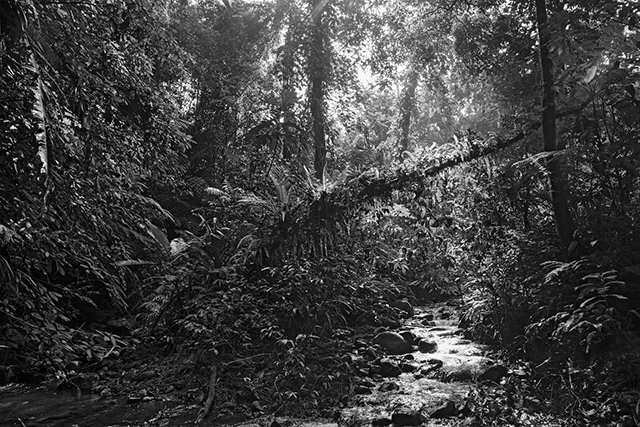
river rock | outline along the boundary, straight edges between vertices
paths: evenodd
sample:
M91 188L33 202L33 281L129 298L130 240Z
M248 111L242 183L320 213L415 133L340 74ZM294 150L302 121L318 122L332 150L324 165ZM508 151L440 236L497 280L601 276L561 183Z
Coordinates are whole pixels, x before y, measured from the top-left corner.
M399 366L403 373L404 372L406 373L415 371L419 368L415 365L410 363L402 362Z
M354 388L354 393L359 395L370 394L372 393L372 390L368 388L363 385L356 385Z
M402 372L401 368L395 363L387 359L383 359L380 363L380 375L384 377L398 377Z
M397 383L390 381L386 381L380 385L378 390L381 392L388 392L398 390L400 389L400 387Z
M408 409L402 409L393 413L391 419L394 426L413 426L422 424L423 418L419 411Z
M403 336L394 332L387 331L377 334L374 339L374 342L382 347L390 354L404 354L409 353L413 350L412 345L405 340Z
M443 361L438 359L430 359L426 361L427 365L422 368L420 372L424 375L428 375L430 373L439 369L443 366Z
M447 320L451 318L451 313L446 311L444 311L439 314L439 318L443 320Z
M478 376L478 380L482 382L483 381L490 381L497 382L504 376L508 373L508 368L502 365L497 365L489 367L485 370Z
M412 344L414 344L417 340L417 338L415 334L410 331L401 331L400 334L405 340L406 341Z
M432 358L430 359L429 359L425 362L429 365L434 366L437 368L441 368L444 364L443 360Z
M451 401L448 401L442 405L435 410L430 416L430 418L446 418L456 416L460 413L455 402Z
M438 347L437 342L431 339L423 338L421 338L418 342L418 348L420 352L425 353L434 353L437 351Z
M402 325L399 321L391 319L388 318L383 316L379 316L377 320L378 320L378 324L384 327L388 327L393 329L397 329Z
M414 314L414 310L413 306L409 303L407 299L400 299L392 302L390 304L392 307L397 308L404 312L407 318L408 317L412 317Z
M375 359L379 356L378 355L373 347L369 347L363 352L363 356L367 357L369 359Z
M469 367L462 366L450 372L446 376L446 381L454 381L459 382L472 380L474 375L473 371Z
M383 417L379 417L381 418L376 418L372 420L372 426L375 427L384 427L389 425L393 423L391 419Z

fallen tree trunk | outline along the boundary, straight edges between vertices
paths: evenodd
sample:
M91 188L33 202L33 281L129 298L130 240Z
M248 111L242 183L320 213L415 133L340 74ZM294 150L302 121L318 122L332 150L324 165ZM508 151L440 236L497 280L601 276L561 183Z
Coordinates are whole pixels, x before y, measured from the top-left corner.
M472 144L468 152L453 156L445 160L432 165L420 165L408 171L399 170L392 176L384 176L373 178L366 175L361 176L359 181L362 186L361 195L372 197L384 197L390 195L392 190L405 189L412 184L422 182L423 178L434 176L447 169L479 158L496 152L512 145L524 139L525 133L521 131L520 132L506 139L494 137L479 141L475 144ZM533 127L535 130L539 125Z

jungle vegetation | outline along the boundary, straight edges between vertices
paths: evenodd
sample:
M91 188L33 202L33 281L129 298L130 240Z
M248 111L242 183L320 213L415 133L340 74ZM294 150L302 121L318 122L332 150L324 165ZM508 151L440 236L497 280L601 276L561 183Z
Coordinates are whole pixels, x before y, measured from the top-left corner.
M600 363L612 344L633 347L640 329L640 194L638 174L640 163L640 5L631 0L262 0L86 0L80 1L5 0L0 3L0 356L4 366L19 366L24 379L38 380L76 360L96 360L136 340L109 325L109 319L127 319L170 353L182 351L198 354L205 368L215 359L226 363L255 354L272 354L278 375L294 379L307 369L302 356L321 340L378 315L392 315L390 301L405 296L415 303L457 297L465 309L465 325L476 340L497 345L509 358L545 363L539 377L558 372L546 386L553 390L567 386L567 379ZM281 343L292 346L285 358L276 356Z

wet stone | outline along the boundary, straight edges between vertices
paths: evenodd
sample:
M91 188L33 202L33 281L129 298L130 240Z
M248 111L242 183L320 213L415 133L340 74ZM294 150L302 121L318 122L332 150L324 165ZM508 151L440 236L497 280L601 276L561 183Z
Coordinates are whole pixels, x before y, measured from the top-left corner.
M508 369L502 365L496 365L488 368L483 372L479 375L478 380L481 381L490 381L497 382L504 376L508 373Z
M443 364L443 360L431 358L433 359L429 359L425 362L429 365L434 366L438 368L442 367L444 363Z
M388 329L384 328L386 327L380 326L373 330L373 335L375 336L386 331Z
M422 338L418 343L418 348L420 352L425 353L433 353L437 351L438 346L435 340Z
M382 347L390 354L403 354L410 353L413 349L411 343L407 342L402 335L394 332L385 331L376 335L374 339L374 342Z
M415 334L410 331L401 331L399 334L403 337L405 341L412 344L416 342L417 338Z
M423 375L427 375L439 369L439 366L435 365L427 365L420 370L420 373Z
M401 370L401 371L406 373L409 372L413 372L417 370L419 368L415 365L410 363L401 363L399 366Z
M387 381L380 385L378 390L381 392L386 392L395 391L400 389L400 387L397 383L389 381Z
M381 369L380 374L384 377L395 377L399 376L402 372L401 368L393 362L388 360L383 360L380 364Z
M378 323L382 326L391 328L395 329L400 327L401 323L398 321L381 316L379 317L378 318Z
M363 385L358 385L354 387L354 393L358 395L371 394L372 392L373 391L369 388Z
M389 425L393 423L393 421L391 419L382 417L381 418L377 418L372 420L372 426L377 427L384 427Z
M441 313L440 312L439 318L443 320L447 320L451 318L451 313L446 311Z
M402 299L400 300L396 300L390 303L391 306L400 310L404 312L406 318L407 317L412 317L414 314L414 309L412 305L406 299Z
M376 359L378 356L375 350L371 347L368 347L363 353L363 355L371 359Z
M462 368L449 372L446 377L446 380L450 381L455 382L469 381L473 379L473 373L470 369Z
M430 416L430 418L446 418L456 416L460 413L455 402L451 401L448 401L442 405L435 410Z
M401 410L393 413L391 418L392 422L395 426L413 426L421 424L423 420L423 418L419 412L414 410L410 410Z

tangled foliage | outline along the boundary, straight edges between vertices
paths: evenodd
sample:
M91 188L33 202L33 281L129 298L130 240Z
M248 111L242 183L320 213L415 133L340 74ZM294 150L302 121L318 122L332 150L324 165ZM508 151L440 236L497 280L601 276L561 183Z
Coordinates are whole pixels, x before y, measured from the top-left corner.
M43 358L49 367L60 368L69 360L92 359L92 338L75 328L106 320L107 313L119 317L127 308L129 295L136 292L137 278L133 271L134 266L156 261L165 241L157 241L156 225L170 220L171 215L146 194L146 188L161 180L167 186L182 168L178 161L189 145L189 138L185 135L176 99L171 94L170 85L180 78L180 63L184 58L151 5L144 1L96 3L56 3L16 0L2 5L2 43L0 77L3 82L0 95L0 274L3 284L0 294L0 349L5 363ZM96 338L95 350L100 350L112 340ZM173 78L157 78L163 70ZM173 54L174 61L165 61L165 54Z

